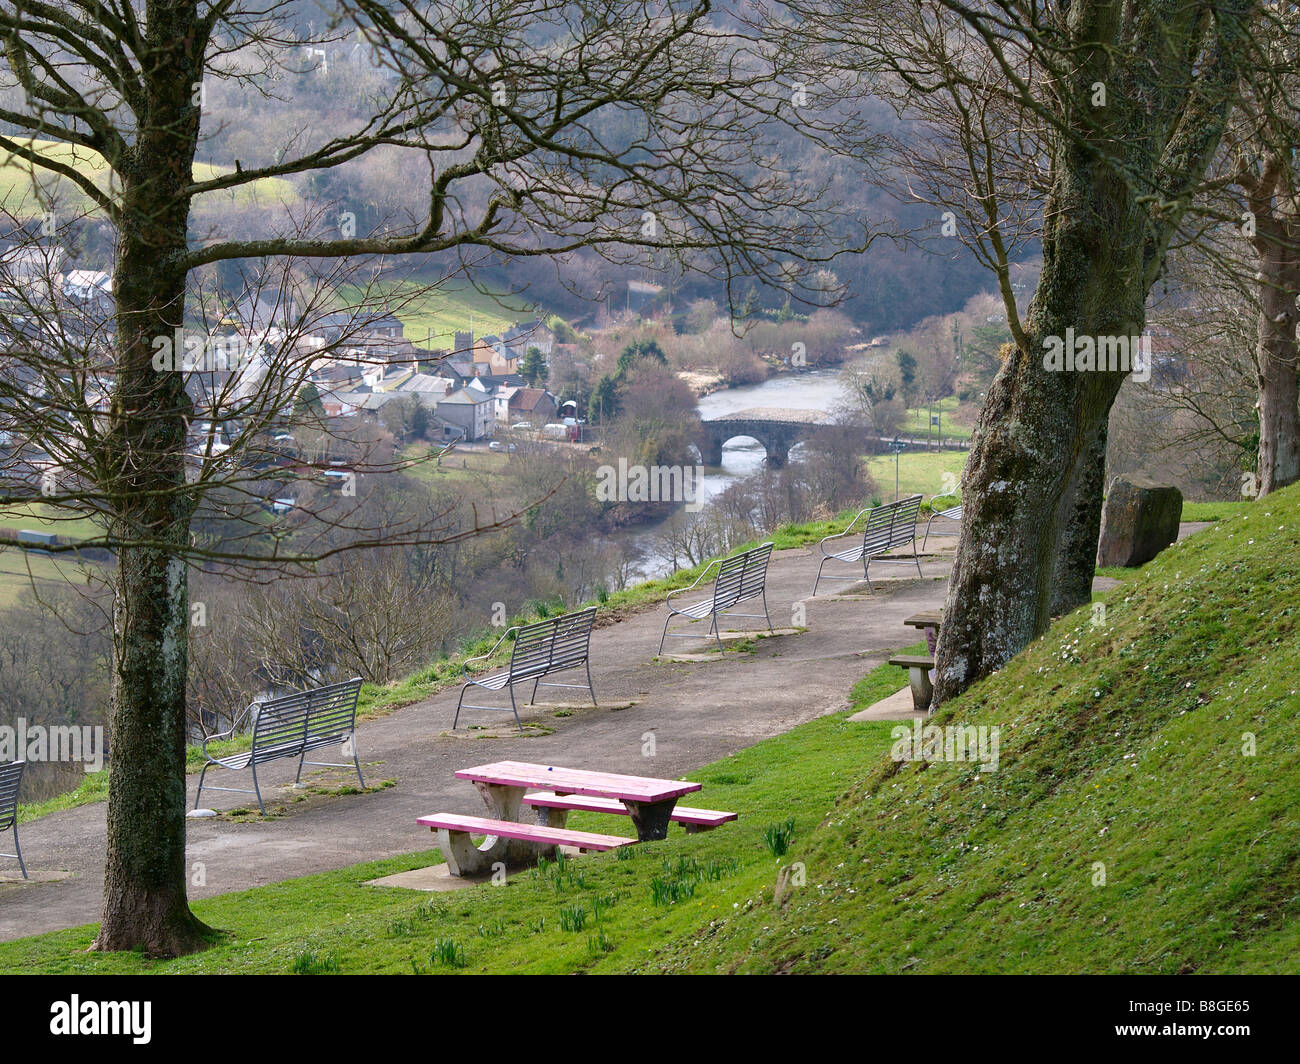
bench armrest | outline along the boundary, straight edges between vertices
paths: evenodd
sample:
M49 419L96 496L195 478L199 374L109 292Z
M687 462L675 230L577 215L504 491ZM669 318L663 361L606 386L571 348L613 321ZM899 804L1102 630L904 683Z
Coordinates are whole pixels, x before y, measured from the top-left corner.
M208 743L220 740L230 740L249 719L254 706L259 706L261 702L253 702L248 705L234 720L229 728L221 732L205 735L201 741L203 754L208 760L212 760L207 750Z
M846 537L857 523L863 516L872 512L876 507L869 507L860 511L843 531L823 538L819 544L825 554L824 544L832 540Z
M709 563L692 584L684 588L675 589L669 592L665 599L666 602L671 599L674 595L683 594L695 590L701 583L713 567L721 564L721 559L715 559Z
M485 661L491 659L495 654L501 643L507 639L511 632L517 632L520 626L513 626L506 630L486 654L467 659L462 662L462 675L468 677L470 673L469 665L472 663Z
M929 501L928 505L932 513L937 512L935 504L937 500L946 499L951 499L955 504L959 498L958 492L948 492L932 496Z

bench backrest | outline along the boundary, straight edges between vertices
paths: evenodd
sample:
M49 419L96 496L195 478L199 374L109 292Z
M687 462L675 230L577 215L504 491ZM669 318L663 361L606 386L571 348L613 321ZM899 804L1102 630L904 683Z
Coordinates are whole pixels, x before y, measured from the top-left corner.
M767 542L743 554L745 565L742 577L739 601L742 601L765 594L765 581L768 565L774 544Z
M588 658L590 637L598 607L593 606L581 611L558 618L555 623L554 649L552 659L552 668L557 671L583 664Z
M297 692L260 702L253 735L252 763L260 763L302 751L309 743L316 745L342 740L353 733L358 695L362 680L358 677L347 681L301 692Z
M907 545L915 539L922 495L918 494L901 500L893 504L895 508L893 524L891 530L891 547Z
M0 766L0 830L7 830L12 827L17 815L17 793L26 762L18 761Z
M741 598L748 553L746 552L723 560L720 565L713 592L713 611L724 610L739 602Z
M872 509L868 514L863 533L864 554L869 557L884 553L891 549L912 542L916 534L916 525L921 498L920 494Z
M581 664L587 660L590 636L597 608L593 606L581 611L522 626L517 630L509 668L510 675L516 679L540 677L546 673Z

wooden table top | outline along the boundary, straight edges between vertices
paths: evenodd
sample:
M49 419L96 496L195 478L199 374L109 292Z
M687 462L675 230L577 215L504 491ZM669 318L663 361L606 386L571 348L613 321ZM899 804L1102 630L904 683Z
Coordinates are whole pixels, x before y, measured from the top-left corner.
M933 610L929 611L921 611L903 620L905 625L919 628L940 627L942 619L942 610Z
M591 771L511 761L503 761L456 771L457 778L497 785L531 788L541 787L552 791L582 795L597 795L628 801L655 803L679 797L702 789L702 784L696 782L669 780Z

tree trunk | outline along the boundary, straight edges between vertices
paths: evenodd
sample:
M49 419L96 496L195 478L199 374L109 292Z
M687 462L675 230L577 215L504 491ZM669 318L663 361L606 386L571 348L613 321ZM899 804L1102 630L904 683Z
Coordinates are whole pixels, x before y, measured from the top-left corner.
M151 4L149 25L150 63L144 64L145 110L128 157L115 161L122 184L122 207L114 282L118 324L117 369L101 463L119 545L115 589L112 730L103 916L95 950L142 949L151 956L175 956L201 947L209 930L189 911L186 890L185 752L188 597L185 549L193 506L186 487L184 451L191 406L181 373L153 366L159 337L174 343L184 319L186 273L181 262L187 242L188 195L198 128L198 111L191 96L201 77L203 48L196 38L194 3Z
M1098 440L1125 374L1047 369L1043 361L1049 339L1063 344L1068 336L1139 336L1145 324L1147 224L1124 177L1100 165L1080 147L1067 146L1045 212L1044 267L1025 325L1029 351L1017 348L998 372L977 426L962 486L964 518L936 655L935 706L1000 668L1046 628L1050 621L1063 518L1081 525L1070 549L1072 559L1080 548L1094 499L1103 471L1081 469L1082 462L1098 463ZM1062 499L1078 467L1079 501L1063 508ZM1077 573L1070 584L1078 595Z
M1167 246L1221 139L1226 116L1235 99L1251 4L1229 0L1211 5L1214 15L1174 3L1151 3L1137 10L1109 0L1062 5L1061 46L1071 53L1070 74L1051 80L1042 99L1069 127L1053 134L1052 181L1043 212L1043 270L1025 322L1024 340L998 372L976 430L963 482L964 519L936 653L935 707L1001 667L1048 627L1058 566L1062 521L1078 524L1069 551L1076 560L1092 514L1102 470L1079 470L1077 501L1061 501L1081 462L1099 465L1097 442L1126 372L1049 370L1043 361L1052 341L1067 355L1068 337L1138 337L1145 326L1145 299L1162 266ZM1094 101L1098 85L1108 90L1104 103ZM1074 573L1071 594L1078 596L1080 576Z
M1057 554L1050 613L1052 617L1060 616L1090 602L1096 562L1103 503L1108 432L1108 425L1104 422L1096 440L1083 451L1063 494L1058 512L1060 547Z
M1288 226L1261 219L1258 239L1260 312L1258 321L1257 368L1259 439L1257 470L1259 495L1266 495L1300 480L1300 387L1297 376L1297 296L1300 292L1300 258Z

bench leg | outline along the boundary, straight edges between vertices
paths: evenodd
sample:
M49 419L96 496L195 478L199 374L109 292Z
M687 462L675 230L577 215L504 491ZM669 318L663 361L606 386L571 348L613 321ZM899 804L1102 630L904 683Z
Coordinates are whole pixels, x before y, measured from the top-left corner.
M209 765L205 764L201 772L199 784L195 802L194 809L198 809L207 769L208 769Z
M588 689L593 701L593 705L598 707L598 702L594 692L594 687L592 681L590 670L589 660L584 662L586 671Z
M21 873L24 879L29 879L21 853L21 850L18 839L18 826L16 820L13 826L13 832L15 851L15 855L19 864Z
M457 727L459 715L464 695L468 687L467 683L466 685L462 685L459 697L456 711L453 723L453 731Z
M929 675L929 669L913 666L909 670L909 680L915 708L918 712L923 712L928 714L933 697L933 687Z
M667 837L668 828L677 799L673 798L666 801L654 803L646 803L623 800L636 827L639 841L650 841L661 840Z
M671 619L672 614L671 611L665 621L663 632L657 653L657 656L662 654L663 647L666 637L667 628Z
M263 802L260 793L260 786L257 778L256 761L251 765L254 785L254 792L257 798L261 814L265 817L265 811Z
M499 861L512 868L532 864L540 852L554 851L554 847L539 847L522 839L501 839L491 834L479 848L470 841L468 835L464 835L463 844L451 840L451 844L458 848L455 858L466 871L455 871L451 853L443 852L447 859L447 866L457 875L473 874L477 871L486 871ZM504 787L497 783L485 783L476 779L473 784L487 807L487 816L496 821L523 822L519 807L524 799L525 787ZM453 836L459 832L447 832Z
M812 597L815 597L822 573L822 570L827 559L823 558L819 566L812 593Z

